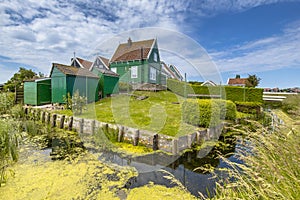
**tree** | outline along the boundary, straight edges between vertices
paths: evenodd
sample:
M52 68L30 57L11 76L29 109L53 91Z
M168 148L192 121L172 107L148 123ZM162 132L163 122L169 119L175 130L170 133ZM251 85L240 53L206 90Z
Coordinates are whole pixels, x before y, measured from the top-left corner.
M248 74L249 75L246 81L246 87L255 87L259 85L261 78L257 77L256 75L252 75Z
M19 71L13 75L13 77L5 83L4 88L7 92L8 88L11 91L15 91L15 87L20 87L20 86L24 80L29 80L35 77L37 77L37 74L30 69L31 70L28 70L22 67L20 67Z

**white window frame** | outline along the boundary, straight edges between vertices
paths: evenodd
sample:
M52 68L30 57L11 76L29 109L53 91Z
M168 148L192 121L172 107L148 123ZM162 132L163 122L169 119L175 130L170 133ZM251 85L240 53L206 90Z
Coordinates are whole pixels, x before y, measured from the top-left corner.
M132 66L130 70L131 72L131 78L138 78L138 66Z
M156 81L156 75L157 71L154 67L150 67L150 80L155 81Z

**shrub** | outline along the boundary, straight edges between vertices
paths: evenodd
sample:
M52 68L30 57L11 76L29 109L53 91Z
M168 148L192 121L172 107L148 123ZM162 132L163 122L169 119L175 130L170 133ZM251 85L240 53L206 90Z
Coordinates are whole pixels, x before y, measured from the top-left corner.
M234 102L237 101L258 102L263 102L263 89L257 88L235 87L237 86L203 86L194 84L192 85L188 83L183 82L172 79L168 79L167 84L168 89L173 92L179 95L184 96L184 88L186 84L186 93L189 94L193 94L214 95L221 95L222 100L223 99L230 100Z
M14 94L12 93L7 92L3 93L0 93L0 114L4 114L7 113L14 104Z
M291 96L288 96L282 103L282 107L283 111L287 113L292 115L296 115L300 116L300 95L295 95Z
M65 109L69 109L72 110L72 98L69 92L68 92L66 97L64 94L63 99L65 103L64 106Z
M167 86L168 90L172 91L172 92L184 97L185 93L188 94L195 94L195 91L194 93L193 89L189 83L186 83L182 81L180 81L173 79L168 79L167 82Z
M26 116L25 115L22 105L18 104L18 105L13 106L10 111L13 118L18 119L22 119Z
M220 118L222 119L231 120L235 120L236 118L237 110L236 106L232 101L228 100L212 100L216 103L217 103L220 109Z
M260 111L262 104L259 102L235 102L237 109L237 111L250 114L259 114L260 112Z
M209 100L194 100L190 99L183 102L182 107L183 117L183 121L189 124L197 126L206 127L213 127L219 124L220 124L220 109L217 103L213 101Z
M87 107L86 106L87 98L83 96L80 96L79 92L77 89L73 95L72 100L72 109L75 115L76 114L82 114L82 110Z

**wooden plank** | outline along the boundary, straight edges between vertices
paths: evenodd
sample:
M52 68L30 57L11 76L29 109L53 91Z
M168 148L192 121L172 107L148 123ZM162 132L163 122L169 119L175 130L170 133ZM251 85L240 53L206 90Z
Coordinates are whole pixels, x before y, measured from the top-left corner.
M188 94L188 97L206 97L217 98L221 98L221 95L214 95L200 94Z

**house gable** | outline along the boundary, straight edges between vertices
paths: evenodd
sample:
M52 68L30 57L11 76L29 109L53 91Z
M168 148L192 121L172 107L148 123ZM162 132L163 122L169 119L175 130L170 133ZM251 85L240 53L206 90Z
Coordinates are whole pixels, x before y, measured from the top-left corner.
M79 68L90 69L93 63L90 61L82 59L82 58L77 57L74 59L73 57L71 60L71 65L69 65L77 68Z

